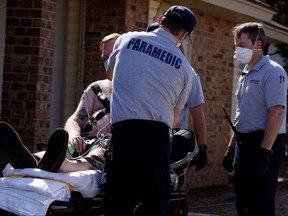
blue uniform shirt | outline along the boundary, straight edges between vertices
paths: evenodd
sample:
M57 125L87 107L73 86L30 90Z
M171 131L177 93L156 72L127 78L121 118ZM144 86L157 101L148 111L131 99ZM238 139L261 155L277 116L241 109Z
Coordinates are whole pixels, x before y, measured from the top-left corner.
M263 56L253 68L251 71L244 76L241 76L238 81L236 91L236 95L238 100L235 118L235 127L239 132L246 133L260 130L264 130L268 115L269 108L278 105L282 105L285 109L279 133L286 133L286 117L287 95L287 76L285 71L279 64L272 60L271 61L269 56Z
M132 119L139 119L159 121L164 123L172 128L173 120L173 107L183 108L191 88L192 79L197 79L196 75L188 61L176 45L176 41L174 36L166 30L160 28L152 32L130 32L122 35L115 41L114 50L109 59L108 67L113 69L113 87L111 99L111 116L112 124L120 121Z
M185 117L188 110L188 109L199 105L204 103L204 97L200 78L197 74L197 79L193 79L192 81L192 85L191 90L188 97L187 101L183 109L180 113L177 127L182 128L186 127L185 126Z

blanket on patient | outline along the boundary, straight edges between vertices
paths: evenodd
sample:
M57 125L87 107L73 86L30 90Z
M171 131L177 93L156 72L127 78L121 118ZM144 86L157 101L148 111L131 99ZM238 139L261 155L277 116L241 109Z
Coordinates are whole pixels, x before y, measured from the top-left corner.
M103 176L101 171L97 170L90 170L67 173L53 173L34 168L20 169L14 169L9 163L2 172L4 177L0 178L0 208L18 215L45 215L51 203L56 200L65 201L69 201L71 194L68 185L71 185L76 192L80 192L84 198L96 196L100 191L99 185L101 185Z

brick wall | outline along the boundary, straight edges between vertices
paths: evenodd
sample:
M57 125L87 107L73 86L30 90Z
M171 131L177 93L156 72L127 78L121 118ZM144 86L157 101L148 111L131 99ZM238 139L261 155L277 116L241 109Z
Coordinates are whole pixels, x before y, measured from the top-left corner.
M52 80L54 48L55 25L56 11L56 4L54 0L28 0L24 1L12 0L8 0L7 5L6 36L5 59L3 75L3 84L2 107L1 120L5 121L13 125L30 151L35 151L35 144L41 142L46 142L49 128L49 124L51 101L51 84Z
M1 120L7 121L14 126L28 148L33 151L37 142L46 142L49 129L50 107L54 48L56 2L52 0L28 0L24 1L10 0L7 3L7 15L5 60L3 76L3 88ZM222 104L226 105L230 114L232 90L233 70L233 42L230 30L235 24L226 21L220 20L195 10L198 19L198 23L193 34L192 57L192 65L201 78L206 102L205 107L207 123L207 136L209 164L205 169L196 173L192 167L188 172L186 188L201 187L211 185L225 184L228 180L228 174L222 167L222 158L229 140L230 132L229 126L226 121L222 109ZM147 25L148 18L149 0L132 0L106 1L104 5L102 0L86 0L84 63L83 80L83 88L93 81L105 78L105 74L99 51L99 43L105 35L115 32L122 33L135 30L144 30Z
M120 33L124 33L128 31L138 30L142 30L146 28L148 20L148 10L149 0L128 0L110 1L106 1L104 5L102 0L87 0L86 11L86 20L85 43L84 71L83 82L83 87L85 88L93 81L106 78L105 70L104 69L100 54L99 45L102 38L107 35L115 32Z
M192 57L192 65L201 78L206 102L205 107L207 122L207 140L209 147L208 153L209 163L207 167L199 172L195 172L193 166L188 172L186 186L190 188L202 187L212 185L226 184L229 181L228 174L222 167L222 158L230 137L230 131L229 126L226 121L222 109L222 104L226 105L229 114L232 101L231 99L233 72L233 38L231 32L234 23L223 21L202 13L199 11L195 11L198 20L197 25L193 34ZM110 33L115 32L122 33L134 30L145 30L148 18L148 1L135 1L131 0L125 1L124 0L103 4L98 0L87 0L87 7L86 28L85 39L85 53L84 88L92 81L105 78L105 74L102 62L99 53L99 45L101 38Z
M189 169L187 186L189 188L206 186L211 185L226 184L228 180L228 174L222 167L222 159L229 141L230 135L230 129L223 112L222 105L226 106L229 114L231 109L232 97L233 63L233 54L234 50L233 43L233 37L231 33L231 30L235 23L224 21L200 12L201 11L195 11L197 18L197 24L192 37L192 65L196 72L200 75L205 99L205 112L207 124L207 144L209 145L208 150L208 167L195 173L194 168Z

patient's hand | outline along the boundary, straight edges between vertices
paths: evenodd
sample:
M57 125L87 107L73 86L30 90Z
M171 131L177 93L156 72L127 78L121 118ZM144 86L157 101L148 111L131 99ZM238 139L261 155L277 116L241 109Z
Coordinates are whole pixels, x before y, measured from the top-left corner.
M70 137L69 142L72 146L74 150L78 153L80 153L84 151L85 149L85 143L84 139L80 136L76 136L71 138Z

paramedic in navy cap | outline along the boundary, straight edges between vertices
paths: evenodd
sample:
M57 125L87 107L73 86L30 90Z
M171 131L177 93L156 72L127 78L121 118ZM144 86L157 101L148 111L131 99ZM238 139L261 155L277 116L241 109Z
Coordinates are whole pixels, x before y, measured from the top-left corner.
M113 88L111 98L111 116L112 130L111 145L105 165L106 181L104 187L105 194L104 199L105 215L132 216L138 201L143 205L143 215L156 216L163 216L167 214L170 192L170 129L175 125L174 116L178 116L188 97L194 79L197 79L197 75L183 54L177 46L190 35L196 23L196 18L190 9L182 6L172 6L158 20L160 27L152 32L130 32L123 34L115 41L113 53L109 56L107 75L113 77Z
M196 136L196 140L200 148L198 153L191 163L195 168L196 172L202 169L207 165L208 161L207 157L206 132L206 122L204 110L204 97L201 83L200 76L196 76L199 78L193 80L192 87L186 103L179 115L179 118L174 120L176 124L176 128L184 128L185 120L187 111L188 109L192 118L193 128L194 132ZM146 29L146 32L150 32L160 27L157 21L149 25Z
M167 10L164 14L165 17L170 19L172 20L178 25L188 32L188 36L190 40L191 43L192 41L190 35L196 24L196 18L192 11L185 7L181 6L172 6L171 8Z

